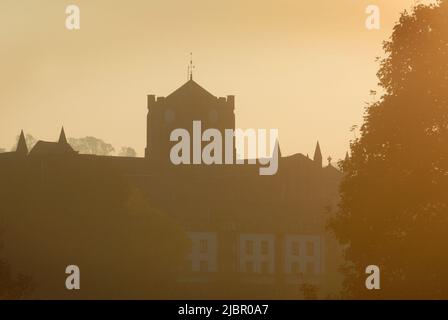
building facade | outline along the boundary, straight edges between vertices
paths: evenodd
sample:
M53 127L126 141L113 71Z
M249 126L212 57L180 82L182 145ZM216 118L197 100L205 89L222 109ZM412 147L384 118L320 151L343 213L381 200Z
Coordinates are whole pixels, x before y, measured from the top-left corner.
M235 96L215 97L190 78L185 84L166 97L148 95L147 144L144 158L129 158L78 154L68 143L63 129L57 142L39 142L29 151L22 131L16 152L0 154L0 164L15 161L27 161L45 168L45 161L65 161L69 158L75 161L93 162L113 167L133 185L144 193L150 204L177 221L183 228L191 240L191 249L183 266L179 266L179 282L187 297L221 297L227 286L234 286L238 292L250 294L261 293L259 297L270 298L275 291L275 297L300 297L300 289L303 284L310 284L319 288L321 296L335 294L339 288L342 280L338 270L341 260L339 247L326 230L328 212L336 207L338 200L338 189L342 174L330 163L324 167L321 148L318 142L313 159L300 153L280 157L278 173L272 176L260 176L257 165L231 165L211 166L201 165L179 166L168 166L170 150L174 142L170 141L170 133L177 128L191 129L192 121L200 120L204 129L215 128L223 134L225 129L235 129ZM272 293L263 297L262 292Z

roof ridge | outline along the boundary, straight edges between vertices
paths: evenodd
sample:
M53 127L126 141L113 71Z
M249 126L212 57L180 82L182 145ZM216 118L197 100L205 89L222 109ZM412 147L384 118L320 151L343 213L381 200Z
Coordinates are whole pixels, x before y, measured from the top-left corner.
M211 93L196 82L194 80L190 79L181 86L165 97L168 98L169 98L178 94L184 90L188 88L197 88L201 90L204 93L211 97L216 98L216 96L215 96Z

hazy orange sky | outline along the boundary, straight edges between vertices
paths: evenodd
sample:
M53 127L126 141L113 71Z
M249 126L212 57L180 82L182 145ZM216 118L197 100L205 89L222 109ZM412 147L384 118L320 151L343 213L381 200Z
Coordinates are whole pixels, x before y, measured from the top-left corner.
M236 95L237 128L278 128L282 154L304 153L312 155L316 141L320 141L324 157L342 158L348 149L348 143L354 134L348 129L355 124L361 124L365 102L371 100L369 91L376 88L377 56L382 55L381 43L389 37L400 12L411 7L413 0L269 0L157 0L110 1L102 0L57 1L53 0L1 0L0 8L0 147L10 149L21 128L41 140L57 140L60 128L63 124L69 137L96 136L117 147L130 146L143 156L146 133L146 94L167 95L186 81L189 52L193 52L196 67L194 79L216 96ZM79 5L81 12L81 30L71 32L65 28L65 7L70 4ZM368 4L377 4L381 10L381 30L369 31L365 28L365 10Z

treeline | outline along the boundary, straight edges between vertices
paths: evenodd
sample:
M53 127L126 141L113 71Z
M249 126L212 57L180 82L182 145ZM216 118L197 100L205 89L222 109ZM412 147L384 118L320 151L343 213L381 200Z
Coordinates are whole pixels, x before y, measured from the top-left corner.
M92 136L88 136L83 138L69 138L68 141L74 150L82 154L87 154L104 156L115 155L125 157L137 157L137 152L132 147L124 146L117 149L112 145L100 139ZM37 140L34 136L30 134L26 134L25 139L28 149L31 150L37 142ZM10 148L10 151L15 151L19 137L18 135L16 138L16 142L13 147ZM0 148L0 153L7 152L7 149L3 148Z
M381 60L378 75L382 96L368 106L360 132L362 136L351 142L351 155L340 164L345 176L340 189L341 200L337 214L330 224L331 229L345 246L345 257L348 263L344 268L346 279L344 295L351 298L416 299L448 299L448 258L445 253L448 249L448 42L448 1L444 0L431 5L417 4L412 11L403 12L389 40L384 43L385 57ZM365 270L368 265L376 265L380 268L381 286L380 290L367 290L365 284Z

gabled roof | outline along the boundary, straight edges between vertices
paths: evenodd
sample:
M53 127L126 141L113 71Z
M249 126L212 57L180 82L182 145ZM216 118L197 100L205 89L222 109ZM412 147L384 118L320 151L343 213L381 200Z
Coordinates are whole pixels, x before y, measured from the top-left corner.
M216 99L216 97L202 87L193 80L190 79L183 85L166 97L166 99L172 99L179 100L195 98L199 98Z
M49 142L45 141L38 141L29 154L30 156L41 155L57 155L70 154L74 154L76 153L68 143Z
M55 155L76 154L77 152L73 150L73 149L67 141L65 133L64 128L62 127L59 138L59 141L57 142L38 141L29 154L30 156L39 155Z

